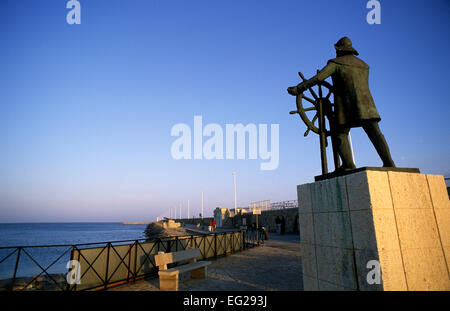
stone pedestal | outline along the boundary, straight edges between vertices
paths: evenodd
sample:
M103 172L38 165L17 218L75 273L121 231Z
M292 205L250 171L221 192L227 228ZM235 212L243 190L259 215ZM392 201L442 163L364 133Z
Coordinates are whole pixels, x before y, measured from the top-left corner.
M348 175L297 186L298 194L303 280L304 290L450 290L450 207L448 194L443 176L401 172L365 170ZM376 277L377 263L380 267L379 284Z

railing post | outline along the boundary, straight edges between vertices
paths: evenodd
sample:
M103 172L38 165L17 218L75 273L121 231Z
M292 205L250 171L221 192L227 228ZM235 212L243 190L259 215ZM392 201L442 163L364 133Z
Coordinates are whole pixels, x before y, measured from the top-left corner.
M81 255L81 251L78 249L76 245L73 245L72 248L72 253L74 249L77 249L78 252L77 261L80 262ZM74 289L72 290L76 291L77 289L78 284L76 282L74 285Z
M234 247L235 246L234 243L234 233L235 232L231 233L231 255L233 253Z
M204 250L203 259L206 259L206 235L203 235L203 242Z
M106 267L105 276L104 287L105 291L107 289L108 279L109 260L110 251L110 247L111 243L109 241L107 244L107 250Z
M13 276L10 287L10 290L13 291L16 278L16 274L20 258L21 250L23 248L19 247L18 249L18 253L16 259L16 261L14 269Z
M131 253L132 245L134 244L130 244L128 248L127 257L128 255L128 262L127 269L126 280L128 284L129 281L129 276L131 271L130 266L131 268Z
M224 254L226 257L227 253L227 242L226 244L227 240L227 234L225 231L224 236Z
M133 282L136 282L137 268L137 254L138 242L139 244L138 240L136 240L135 244L135 248L134 265Z
M73 260L73 252L74 246L71 246L70 259L71 260ZM70 285L72 285L68 283L70 282L67 282L66 287L65 291L66 289L66 291L70 291Z
M217 233L215 233L214 236L214 256L216 260L217 258Z

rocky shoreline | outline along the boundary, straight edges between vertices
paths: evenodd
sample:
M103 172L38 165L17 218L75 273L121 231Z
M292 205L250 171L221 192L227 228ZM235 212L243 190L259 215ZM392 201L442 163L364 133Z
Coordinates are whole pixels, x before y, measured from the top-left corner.
M56 274L49 274L51 278L47 275L34 276L28 277L22 277L16 278L14 284L12 284L12 279L4 279L0 280L0 291L19 291L23 290L30 291L28 290L51 291L56 291L61 290L66 288L67 284L66 275L62 273ZM36 278L31 284L28 284L35 278Z
M174 237L195 235L199 235L208 233L208 231L204 230L206 228L201 227L197 228L184 225L180 223L174 223L178 226L167 226L167 222L161 221L159 222L155 222L148 224L144 232L146 236L149 240L153 240L157 239Z

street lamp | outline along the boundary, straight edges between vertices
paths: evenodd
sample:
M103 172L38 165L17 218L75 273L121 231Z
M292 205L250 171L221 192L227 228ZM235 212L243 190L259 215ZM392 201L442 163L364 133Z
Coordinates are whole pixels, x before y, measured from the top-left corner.
M203 190L201 193L201 219L203 219L204 215L204 201Z
M236 172L232 172L232 174L234 177L234 200L235 212L237 208L237 201L236 186Z

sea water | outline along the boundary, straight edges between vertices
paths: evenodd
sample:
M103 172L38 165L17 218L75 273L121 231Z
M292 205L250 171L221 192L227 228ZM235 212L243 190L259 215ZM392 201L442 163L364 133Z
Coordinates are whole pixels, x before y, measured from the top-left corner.
M9 224L0 224L0 247L13 246L61 245L70 245L88 243L128 240L133 240L145 238L144 231L147 225L125 225L118 223L13 223ZM13 274L16 261L18 265L16 273L16 277L26 277L38 274L42 272L38 265L45 269L56 260L58 261L48 269L47 273L62 273L67 272L66 264L70 259L70 247L26 247L22 249L19 262L17 260L17 250L13 248L6 248L0 249L0 279L11 278ZM85 246L83 247L95 247L104 246L104 244ZM57 260L60 255L62 255L61 259Z

